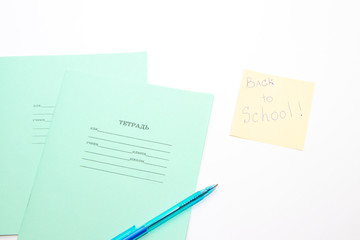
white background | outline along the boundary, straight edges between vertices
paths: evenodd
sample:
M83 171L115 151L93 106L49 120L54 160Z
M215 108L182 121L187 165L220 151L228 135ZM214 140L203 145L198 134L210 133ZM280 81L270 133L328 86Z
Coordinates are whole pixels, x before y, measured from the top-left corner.
M286 240L308 239L345 240L360 240L360 234L360 64L360 8L357 1L315 1L269 1L264 0L238 1L204 1L186 0L179 1L61 0L0 0L0 56L99 53L114 53L136 51L148 51L148 83L195 91L213 93L215 97L198 183L198 189L214 183L219 183L218 189L204 201L193 207L188 233L187 240L207 239ZM281 76L315 82L315 89L304 151L300 151L228 136L242 73L244 68ZM13 237L0 237L1 240L16 239Z

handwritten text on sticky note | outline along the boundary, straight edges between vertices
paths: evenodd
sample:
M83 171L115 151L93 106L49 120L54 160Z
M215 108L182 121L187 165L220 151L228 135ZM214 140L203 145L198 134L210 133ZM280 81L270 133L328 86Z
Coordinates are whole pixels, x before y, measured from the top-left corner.
M313 83L274 76L245 70L243 76L238 97L230 133L232 136L264 142L302 150L304 143L314 87Z

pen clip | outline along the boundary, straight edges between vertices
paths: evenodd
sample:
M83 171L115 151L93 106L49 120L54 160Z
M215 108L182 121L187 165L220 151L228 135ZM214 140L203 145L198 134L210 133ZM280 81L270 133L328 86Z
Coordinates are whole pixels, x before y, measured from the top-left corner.
M135 225L131 227L125 231L121 233L115 237L110 240L121 240L126 237L128 236L136 230L136 229Z

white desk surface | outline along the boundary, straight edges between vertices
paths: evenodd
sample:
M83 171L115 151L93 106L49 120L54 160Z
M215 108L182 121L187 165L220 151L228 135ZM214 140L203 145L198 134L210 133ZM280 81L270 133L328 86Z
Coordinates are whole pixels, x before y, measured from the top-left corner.
M212 93L215 97L197 188L218 182L219 187L211 196L193 208L189 226L187 240L207 239L288 240L304 239L311 240L360 239L360 30L359 1L285 1L269 1L265 0L247 1L201 1L187 0L179 1L57 0L13 0L0 2L0 56L21 55L111 53L135 51L148 51L148 83L189 90ZM243 69L245 68L275 75L309 81L316 83L304 151L299 151L228 136ZM12 240L16 237L0 237L0 240Z

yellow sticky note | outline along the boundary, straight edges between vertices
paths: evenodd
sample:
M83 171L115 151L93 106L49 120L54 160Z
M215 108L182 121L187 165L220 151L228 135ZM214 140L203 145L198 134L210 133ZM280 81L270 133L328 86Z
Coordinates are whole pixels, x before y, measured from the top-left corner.
M303 149L314 87L314 83L302 81L286 78L245 70L243 75L231 128L230 135L243 138L282 146L301 150Z

